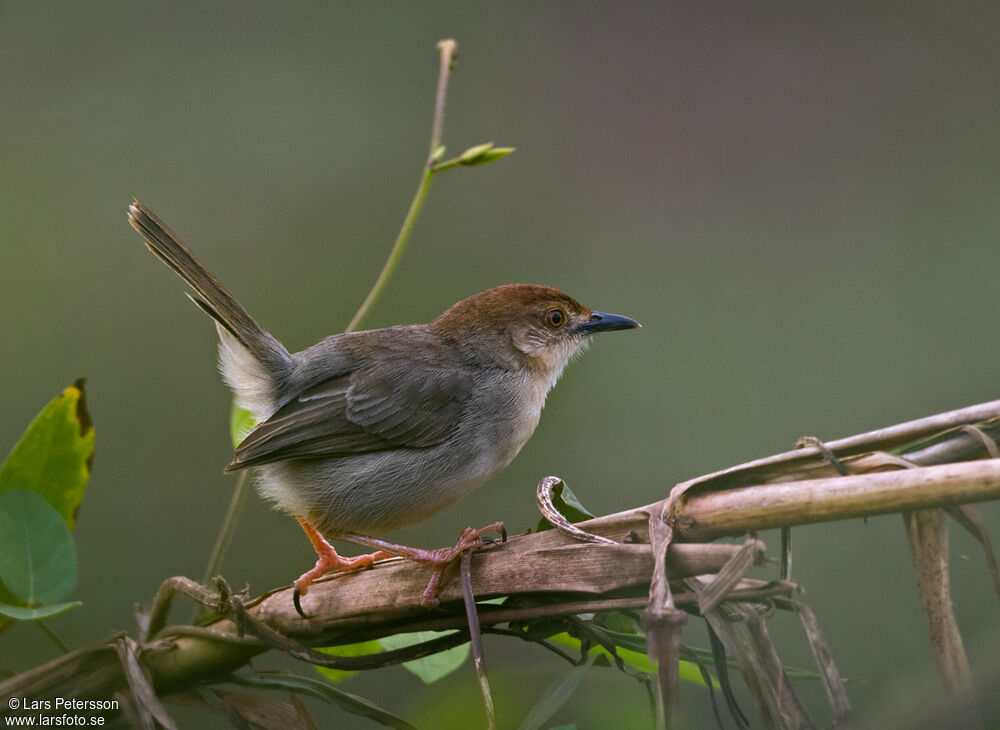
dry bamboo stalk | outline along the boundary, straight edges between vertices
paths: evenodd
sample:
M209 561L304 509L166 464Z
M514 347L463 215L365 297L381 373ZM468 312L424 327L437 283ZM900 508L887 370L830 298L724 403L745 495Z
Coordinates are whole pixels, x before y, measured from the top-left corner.
M974 681L957 623L950 594L948 557L948 536L945 513L941 510L917 510L903 515L911 555L917 572L917 582L930 637L931 648L947 689L959 703L971 708L976 706ZM982 727L981 722L967 727Z
M695 541L748 531L944 506L951 504L981 501L1000 497L1000 458L877 473L769 484L717 491L693 492L681 496L674 506L675 525L682 539Z
M929 416L825 443L825 448L840 459L861 454L891 450L960 426L988 421L1000 417L1000 399ZM810 471L825 470L829 476L836 473L818 446L806 446L786 452L758 459L695 478L677 485L672 492L686 492L693 488L701 489L710 485L715 488L744 486L805 477ZM950 453L946 450L938 450L933 454L921 454L919 464L926 465L963 460L967 457Z

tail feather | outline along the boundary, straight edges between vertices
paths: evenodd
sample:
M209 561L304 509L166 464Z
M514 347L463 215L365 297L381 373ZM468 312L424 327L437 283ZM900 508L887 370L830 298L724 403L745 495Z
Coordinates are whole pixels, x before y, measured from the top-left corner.
M256 360L272 378L279 378L291 368L291 358L284 346L258 324L226 288L164 223L137 199L129 208L129 223L145 240L147 248L188 283L197 295L190 298L210 316Z

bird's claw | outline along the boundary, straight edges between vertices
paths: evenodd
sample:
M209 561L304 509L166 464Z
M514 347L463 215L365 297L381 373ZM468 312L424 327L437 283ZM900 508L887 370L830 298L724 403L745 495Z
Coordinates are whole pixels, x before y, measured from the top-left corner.
M303 619L309 619L308 615L302 609L300 600L302 595L303 595L298 586L295 586L292 593L293 604L296 611Z

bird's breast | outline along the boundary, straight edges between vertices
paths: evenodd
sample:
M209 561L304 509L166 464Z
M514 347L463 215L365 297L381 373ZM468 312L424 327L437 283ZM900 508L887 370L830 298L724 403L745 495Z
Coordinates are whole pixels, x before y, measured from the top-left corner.
M532 435L539 421L547 390L544 383L524 373L499 372L488 378L481 378L475 396L471 399L465 416L462 431L475 442L478 459L484 468L494 472L509 464Z

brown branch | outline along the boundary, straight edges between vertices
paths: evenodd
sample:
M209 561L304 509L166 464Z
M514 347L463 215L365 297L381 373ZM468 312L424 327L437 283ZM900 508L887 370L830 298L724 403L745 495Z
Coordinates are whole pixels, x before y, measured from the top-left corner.
M304 620L293 610L289 588L266 594L247 606L248 613L283 635L310 647L360 641L394 633L432 629L460 628L466 625L457 565L447 570L440 594L441 608L432 614L419 602L428 569L411 562L393 559L378 562L373 569L349 575L335 575L314 584L310 590L310 619ZM653 561L649 545L602 546L570 543L568 538L554 531L510 538L507 543L474 554L472 562L472 589L479 599L500 595L545 594L553 597L555 603L580 600L580 594L604 595L631 591L642 594L647 589ZM201 634L172 637L173 647L164 652L152 652L145 658L158 679L169 684L188 678L197 665L203 676L228 671L244 662L248 652L259 653L264 648L233 647L220 651L210 635ZM672 575L682 576L716 572L740 547L728 545L683 545L671 550L668 557ZM205 628L214 635L233 636L236 628L234 621L225 618ZM493 613L485 608L479 612L481 624L494 623ZM546 615L560 615L557 604ZM160 638L171 638L169 628Z
M479 598L530 593L548 595L552 606L535 606L525 610L482 607L479 620L484 626L532 616L555 616L622 605L624 601L610 597L617 593L645 593L653 563L650 546L638 544L607 546L573 543L560 533L552 531L512 538L506 543L475 554L472 561L472 588ZM303 621L293 610L290 587L269 593L247 604L247 616L294 641L311 647L354 642L388 634L426 629L462 628L467 625L456 566L447 572L441 591L442 607L431 614L419 603L427 569L411 562L393 559L379 562L373 569L349 575L335 575L316 583L309 592L312 618ZM150 639L140 654L158 692L177 691L198 681L230 673L270 647L253 637L239 638L235 620L222 618L204 627L169 627ZM124 687L124 678L115 652L104 645L72 653L0 683L0 698L43 695L109 697ZM717 572L741 546L719 545L673 545L667 557L672 575L683 576ZM606 535L625 536L615 518L591 529ZM184 579L171 579L169 588L189 587L199 599L211 600ZM160 612L169 604L170 596L160 593L157 600ZM644 599L630 598L627 606L643 605Z

